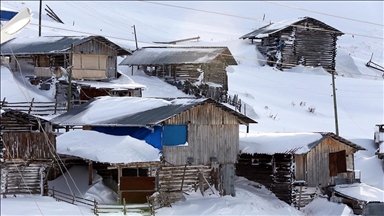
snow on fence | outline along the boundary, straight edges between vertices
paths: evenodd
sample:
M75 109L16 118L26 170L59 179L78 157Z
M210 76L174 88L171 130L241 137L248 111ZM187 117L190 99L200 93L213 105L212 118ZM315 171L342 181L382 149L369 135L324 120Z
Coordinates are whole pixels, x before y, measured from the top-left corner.
M33 97L30 102L7 102L5 96L4 98L0 104L0 109L11 109L23 111L28 113L29 114L40 115L57 114L61 113L66 112L67 108L67 107L60 104L56 102L35 102Z
M62 192L55 190L53 186L48 192L48 195L59 201L67 202L67 203L75 205L85 205L91 207L95 215L99 215L101 213L123 213L124 216L128 213L137 213L143 215L155 215L152 207L148 204L126 204L125 199L123 199L123 203L121 205L117 204L116 205L106 204L99 204L95 199L93 200L88 199L76 196L75 194L70 194Z

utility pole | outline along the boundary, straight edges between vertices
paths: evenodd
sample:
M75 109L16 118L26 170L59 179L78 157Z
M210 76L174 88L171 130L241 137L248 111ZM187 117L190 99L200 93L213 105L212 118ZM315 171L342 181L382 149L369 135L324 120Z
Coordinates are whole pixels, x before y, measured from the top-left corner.
M335 70L333 70L332 73L332 84L333 94L334 110L335 123L336 135L340 136L339 135L338 120L337 110L336 95L335 78L334 73L335 75Z
M42 0L40 0L39 13L39 38L41 35L41 21L42 7Z
M71 45L69 57L68 80L67 98L67 111L71 110L70 109L72 95L71 92L72 71L73 65L73 60L74 46L72 43ZM66 126L66 132L70 131L69 130L69 126Z
M137 50L138 49L138 45L136 32L135 25L132 26L133 30L133 33L135 37L136 49Z

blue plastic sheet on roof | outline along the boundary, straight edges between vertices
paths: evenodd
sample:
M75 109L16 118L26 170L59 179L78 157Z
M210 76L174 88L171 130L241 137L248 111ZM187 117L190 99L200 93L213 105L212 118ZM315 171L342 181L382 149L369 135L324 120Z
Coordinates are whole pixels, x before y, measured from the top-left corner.
M162 150L161 138L162 130L161 126L155 126L153 130L153 131L147 128L141 127L92 127L92 130L107 134L119 136L124 136L128 135L134 138L141 140L145 140L147 143L160 150Z
M12 19L18 12L3 10L1 10L0 17L1 21L8 21Z

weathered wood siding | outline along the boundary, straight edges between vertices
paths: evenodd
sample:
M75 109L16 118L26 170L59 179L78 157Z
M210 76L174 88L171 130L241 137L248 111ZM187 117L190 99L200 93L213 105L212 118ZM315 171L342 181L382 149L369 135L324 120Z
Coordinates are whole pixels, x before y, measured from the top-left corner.
M338 141L330 137L328 137L313 149L309 152L308 152L306 156L307 170L305 171L306 175L305 179L307 182L308 187L314 187L319 185L320 183L322 187L328 186L332 182L332 178L330 177L329 168L330 168L329 163L329 153L338 152L344 150L346 151L347 159L347 170L354 170L354 152L355 150L351 147L341 143ZM298 164L296 162L296 167L299 168Z
M2 138L5 150L4 151L4 162L11 161L16 159L20 159L26 161L45 159L53 159L52 153L56 153L56 136L52 133L47 133L47 138L45 133L18 132L7 132L2 135Z
M116 72L117 70L117 51L111 47L105 44L94 39L87 42L81 44L74 47L74 53L77 54L88 54L103 55L107 55L108 57L106 60L106 66L104 70L105 74L105 77L109 78L113 78L117 76ZM76 59L74 59L75 63Z
M301 154L299 155L294 155L295 161L295 180L306 180L306 173L307 169L306 156L305 154Z
M184 165L186 162L188 157L194 157L194 165L205 165L210 164L210 157L216 157L219 164L236 163L239 145L239 124L236 117L208 103L197 106L175 116L169 119L164 122L165 125L178 125L183 124L188 125L188 139L187 137L188 146L181 146L177 147L163 146L163 155L167 161L175 165Z
M19 194L34 194L47 195L48 189L47 177L47 173L51 165L52 164L31 164L27 165L23 164L11 163L13 164L1 164L1 194L5 195L10 194L10 195Z

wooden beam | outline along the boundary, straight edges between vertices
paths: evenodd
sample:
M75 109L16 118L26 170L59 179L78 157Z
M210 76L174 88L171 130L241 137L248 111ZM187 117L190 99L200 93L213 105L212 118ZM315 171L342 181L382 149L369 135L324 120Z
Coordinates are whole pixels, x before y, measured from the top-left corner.
M93 162L91 161L90 160L88 164L89 166L89 180L88 185L92 185L93 181Z

